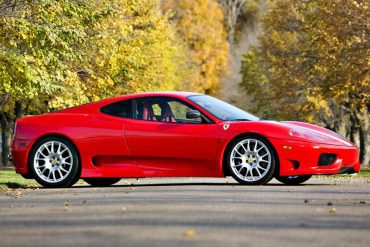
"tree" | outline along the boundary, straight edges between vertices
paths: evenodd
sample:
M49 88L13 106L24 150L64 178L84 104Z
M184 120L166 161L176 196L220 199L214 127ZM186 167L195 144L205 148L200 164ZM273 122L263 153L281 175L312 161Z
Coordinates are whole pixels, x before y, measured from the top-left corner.
M226 33L223 24L224 18L222 10L216 0L172 0L161 3L163 11L170 11L174 14L171 19L177 27L179 37L182 38L186 56L190 59L184 64L187 68L187 72L185 76L185 83L181 89L214 94L218 91L219 83L219 77L226 72L228 55L228 45L226 39Z
M7 164L10 140L15 120L27 112L36 114L98 100L104 97L135 92L162 90L172 90L178 87L187 73L181 65L185 63L184 48L179 44L174 27L169 23L167 15L160 12L156 1L114 0L106 1L64 0L60 1L39 0L35 1L3 1L0 5L0 75L1 109L2 153L3 163Z
M12 130L16 118L20 117L25 111L26 105L32 100L56 92L63 87L63 82L70 79L70 62L78 59L79 54L76 48L85 38L83 23L88 17L87 9L84 4L73 1L45 1L3 1L0 5L0 86L1 121L2 141L2 161L6 164Z
M103 2L99 1L90 1L95 21L93 26L87 30L87 40L79 47L83 54L82 62L77 63L75 75L79 74L81 87L67 87L63 94L53 98L51 103L54 109L97 100L110 96L147 91L166 90L175 90L183 80L184 71L182 66L185 61L184 50L177 40L173 26L168 22L168 15L159 13L157 1L112 0Z
M235 38L235 32L237 21L239 16L243 10L244 7L247 2L247 0L219 0L219 1L223 7L225 13L225 17L228 29L228 41L231 46L234 42Z
M368 21L370 17L370 3L366 1L355 1L343 0L327 1L323 0L313 1L304 1L292 0L278 2L264 20L264 33L260 38L260 46L245 54L242 70L243 78L241 85L247 92L254 96L256 104L256 111L268 113L270 117L281 119L298 119L321 124L349 138L361 148L361 162L368 165L370 160L369 133L370 82L369 58L370 52L370 29Z

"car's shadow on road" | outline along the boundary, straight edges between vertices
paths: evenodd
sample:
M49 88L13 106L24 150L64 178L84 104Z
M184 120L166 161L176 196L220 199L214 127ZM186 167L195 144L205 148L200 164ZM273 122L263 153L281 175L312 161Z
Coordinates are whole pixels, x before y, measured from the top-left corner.
M188 183L159 183L137 184L127 184L121 185L123 184L112 185L108 187L121 188L132 187L163 187L184 186L216 186L221 187L219 186L226 187L252 187L250 186L257 187L277 187L275 186L282 187L296 187L313 186L317 186L334 185L332 184L323 183L321 184L314 184L308 183L297 185L287 185L279 183L271 183L263 185L244 185L237 183L208 183L196 182L192 183L186 182ZM81 184L73 187L74 188L105 188L103 187L93 187L89 185Z

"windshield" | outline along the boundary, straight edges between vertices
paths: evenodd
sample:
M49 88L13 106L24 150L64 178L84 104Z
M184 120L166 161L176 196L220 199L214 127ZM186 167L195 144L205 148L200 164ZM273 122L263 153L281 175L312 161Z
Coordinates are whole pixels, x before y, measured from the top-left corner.
M200 106L217 118L222 120L229 121L258 121L259 118L234 106L222 101L207 95L194 95L188 97L188 99Z

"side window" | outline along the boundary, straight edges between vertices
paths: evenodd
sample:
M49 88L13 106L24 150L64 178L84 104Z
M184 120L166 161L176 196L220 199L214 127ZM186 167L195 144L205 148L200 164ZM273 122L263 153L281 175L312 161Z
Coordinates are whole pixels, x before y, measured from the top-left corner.
M155 98L144 98L142 99L137 99L136 102L135 117L136 119L152 121L157 121L160 117L161 113L161 109L159 107L155 102Z
M124 100L126 101L121 101L110 104L105 106L101 108L101 112L110 115L125 118L131 118L133 117L132 110L132 100Z
M136 118L142 120L163 122L178 123L203 123L201 117L188 119L186 116L189 111L196 110L175 99L163 97L147 97L149 98L136 99Z
M186 116L189 111L195 110L195 109L188 107L188 106L177 101L170 101L168 103L177 122L188 123L202 123L202 121L201 117L190 119L189 120Z

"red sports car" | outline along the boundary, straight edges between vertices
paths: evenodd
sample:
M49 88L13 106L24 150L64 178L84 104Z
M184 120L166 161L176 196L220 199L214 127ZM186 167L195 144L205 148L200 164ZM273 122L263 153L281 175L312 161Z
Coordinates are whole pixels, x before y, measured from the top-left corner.
M306 181L314 174L354 173L360 171L359 149L349 141L334 132L312 124L291 121L281 122L263 120L229 104L207 95L183 92L160 92L128 95L109 99L42 115L25 117L17 120L12 149L12 156L16 171L25 177L35 179L44 187L65 187L73 185L80 177L93 186L109 186L124 178L165 177L223 177L231 175L240 183L252 185L268 183L273 177L282 182L288 184L298 184Z

